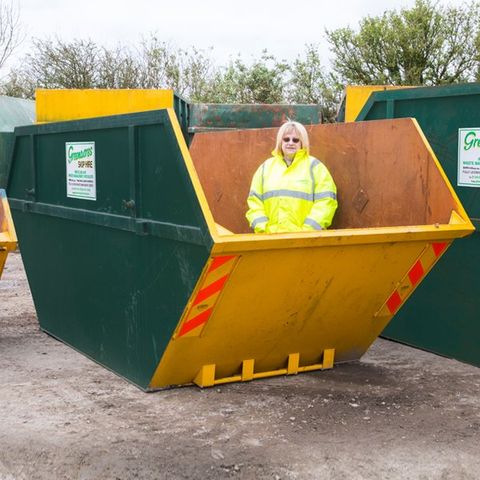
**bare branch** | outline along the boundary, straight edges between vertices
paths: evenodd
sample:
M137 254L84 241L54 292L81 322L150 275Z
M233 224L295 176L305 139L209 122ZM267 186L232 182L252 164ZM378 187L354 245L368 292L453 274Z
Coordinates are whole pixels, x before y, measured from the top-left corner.
M13 0L9 2L0 2L0 68L2 67L12 54L25 38L22 27L21 27L19 10Z

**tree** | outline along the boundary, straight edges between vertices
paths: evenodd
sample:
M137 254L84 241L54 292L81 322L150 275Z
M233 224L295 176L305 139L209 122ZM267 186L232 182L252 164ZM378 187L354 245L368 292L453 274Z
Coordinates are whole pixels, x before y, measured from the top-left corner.
M281 62L264 50L260 58L254 60L252 64L248 65L239 57L233 61L225 68L217 73L211 85L211 92L209 98L209 102L230 103L280 103L284 101L285 87L286 82L285 75L288 70L288 64Z
M336 116L337 106L340 101L342 88L335 80L330 73L326 73L322 65L318 46L311 44L306 46L304 57L297 57L289 68L290 72L290 77L287 98L288 102L303 104L320 104L322 112L323 119L328 122L333 122Z
M97 85L100 50L92 40L74 40L70 42L66 42L57 38L44 40L34 39L31 53L26 54L19 67L13 68L10 73L7 80L2 87L2 93L27 98L33 98L35 89L40 88L93 88Z
M305 58L297 58L293 66L278 60L266 51L248 64L239 56L226 67L218 67L214 64L209 51L200 50L194 47L183 49L162 41L154 35L141 43L137 49L119 45L113 48L101 47L91 40L34 39L31 51L22 60L21 65L11 71L7 81L1 86L2 94L34 99L35 88L165 88L172 89L192 102L221 103L283 103L287 101L298 103L322 103L325 118L331 119L335 109L334 102L338 101L338 89L331 76L324 73L320 61L320 55L314 46L308 46Z
M477 57L478 61L479 60L477 63L475 75L475 81L480 82L480 29L476 36L475 45L476 51L478 52Z
M116 89L117 88L140 88L142 71L141 65L135 53L125 46L118 45L112 49L102 48L98 49L98 54L96 67L95 81L92 83L94 88Z
M188 98L193 101L202 101L206 95L214 75L214 65L209 53L191 46L189 49L182 49L162 41L153 35L146 41L142 41L141 62L141 84L143 88L164 88L173 89L179 94Z
M26 55L26 65L30 68L29 74L39 87L50 88L92 88L96 83L99 60L99 50L96 44L90 40L82 40L78 39L71 42L65 42L57 38L56 41L50 40L34 40L34 53Z
M20 66L12 69L7 80L2 86L2 93L33 99L35 88L154 88L165 88L172 89L193 101L202 101L209 90L210 81L213 77L213 63L208 54L193 47L188 50L177 48L165 42L160 42L155 36L148 41L142 43L139 50L120 45L113 48L101 47L91 40L75 39L69 42L58 38L43 40L34 38L31 52L24 57Z
M416 0L415 5L410 9L388 11L378 17L368 17L362 20L358 33L349 27L326 32L327 39L330 44L333 55L333 71L340 80L347 83L368 84L417 85L432 85L472 80L478 67L479 58L477 45L480 21L480 13L478 1L461 7L441 6L428 0Z
M14 6L13 0L10 2L4 2L0 3L0 68L1 68L24 39L24 34L20 22L20 17L18 9Z

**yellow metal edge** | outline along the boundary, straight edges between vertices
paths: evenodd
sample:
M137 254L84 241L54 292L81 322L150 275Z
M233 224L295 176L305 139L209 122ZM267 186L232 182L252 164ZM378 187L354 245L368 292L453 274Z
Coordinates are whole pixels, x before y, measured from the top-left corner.
M216 365L212 364L202 366L202 367L193 381L196 385L202 388L214 386L215 382L215 371Z
M383 303L373 315L374 319L382 320L385 325L394 317L403 306L433 268L446 251L450 247L452 242L444 242L447 243L444 251L439 256L435 258L428 264L424 263L429 259L425 259L426 254L433 248L433 243L427 243L424 248L412 263L412 264L401 278L400 280L396 282L392 290L388 295L386 299ZM412 267L420 261L423 269L423 274L421 278L417 283L413 284L409 276ZM392 313L387 306L389 300L396 291L401 299L401 303L396 311ZM408 288L403 290L402 286L408 281Z
M452 210L451 215L449 222L449 224L464 224L466 223L464 219L454 210Z
M179 320L172 336L171 341L175 340L178 336L179 331L190 311L192 305L200 291L205 287L205 280L208 275L210 267L213 261L213 248L209 257L202 271L191 295ZM213 307L212 316L215 312L215 308L221 299L224 289L222 289L219 293ZM238 263L240 256L237 256L231 269L229 275L233 273ZM160 367L160 361L158 366Z
M328 349L324 350L322 365L322 369L329 369L333 368L334 363L335 349L331 348L333 349Z
M209 257L204 266L190 297L181 314L170 339L165 348L164 351L157 364L150 380L148 388L154 390L163 387L158 387L158 379L161 374L162 363L164 356L169 349L171 345L178 337L178 333L182 325L185 318L188 314L191 306L194 300L203 286L204 281L212 262L212 258L214 255L213 248ZM208 369L204 372L199 372L198 376L198 385L202 387L207 386L208 381L204 380L207 376L209 379L213 369L213 376L215 372L215 366L207 365ZM231 272L233 272L238 262L238 258L237 258ZM223 292L222 290L219 295L219 299ZM197 383L195 379L193 383Z
M313 364L300 367L298 366L299 358L299 353L290 354L287 359L287 367L285 368L269 371L254 373L254 359L243 360L241 367L241 373L233 376L215 379L216 364L203 365L195 377L193 383L202 388L210 387L230 383L241 382L245 382L257 379L269 378L277 376L288 375L319 370L324 370L333 368L334 363L335 349L324 349L322 363Z
M460 217L464 220L464 228L471 233L475 230L475 228L471 221L458 196L433 150L428 141L418 122L415 118L411 118L425 146L431 155L454 200L456 204L457 208L457 212ZM451 224L459 225L457 222Z
M11 244L6 244L7 249L11 251L15 250L17 247L17 243L18 241L15 228L12 217L10 208L8 202L8 200L5 196L2 200L2 204L4 213L6 219L7 231L2 233L7 233L8 242Z
M217 228L203 189L199 179L189 151L176 115L173 108L166 108L179 146L186 166L188 171L203 214L210 232L215 242L219 241L220 237L217 232Z
M3 248L5 247L0 246L0 279L1 279L4 267L5 266L8 252Z
M349 123L354 122L360 112L372 93L377 91L381 91L383 87L378 85L366 86L358 86L348 85L345 89L345 123Z
M230 236L220 236L213 246L212 254L217 254L235 253L245 251L317 247L323 247L345 245L359 245L411 241L447 241L467 236L472 233L473 224L469 221L456 224L413 226L384 227L330 230L318 232L303 232L275 234L238 234Z
M9 232L0 232L0 247L5 248L10 248L8 244L15 243L16 242L12 242Z
M396 90L398 89L413 88L413 86L374 85L368 85L364 86L356 85L347 85L344 90L345 104L345 123L349 123L354 122L371 96L371 94L379 91Z

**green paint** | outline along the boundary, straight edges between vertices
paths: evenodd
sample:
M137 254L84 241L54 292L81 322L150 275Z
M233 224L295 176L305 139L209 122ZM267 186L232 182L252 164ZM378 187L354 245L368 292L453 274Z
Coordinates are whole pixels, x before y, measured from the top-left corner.
M96 361L141 387L146 389L209 256L212 241L166 110L17 128L9 187L9 196L22 254L41 328ZM65 144L69 142L95 142L97 201L66 197ZM34 186L35 195L26 195Z
M383 333L386 337L476 365L480 367L480 350L478 346L480 335L480 283L478 279L480 271L480 235L478 231L466 239L460 239L453 244L390 323ZM372 94L356 120L371 120L387 118L387 102L394 104L394 118L411 117L416 118L460 199L476 228L480 228L480 189L473 186L457 186L458 148L458 129L472 129L480 126L480 83L433 87L383 91ZM476 135L469 135L461 146L466 150L479 147L480 143Z
M480 147L480 139L476 138L476 132L473 131L466 134L464 141L464 145L463 147L465 151L467 151L471 149L471 148Z
M321 111L319 105L290 105L276 104L272 105L262 104L191 104L190 111L189 127L191 132L206 130L218 129L259 128L277 127L284 123L289 118L304 124L318 124L322 122Z
M68 148L68 162L70 163L73 161L82 159L88 157L92 156L93 152L93 148L92 147L88 147L80 151L74 152L74 148L71 144Z
M7 184L7 178L10 165L10 155L14 139L14 135L13 131L16 126L30 124L34 121L35 113L35 101L20 99L4 96L0 96L0 188L6 188Z

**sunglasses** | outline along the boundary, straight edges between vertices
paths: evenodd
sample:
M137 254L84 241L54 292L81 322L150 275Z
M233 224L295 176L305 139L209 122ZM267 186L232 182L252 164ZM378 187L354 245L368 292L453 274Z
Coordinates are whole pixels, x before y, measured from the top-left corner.
M289 143L290 141L296 144L300 142L300 140L299 138L291 137L284 137L282 142Z

